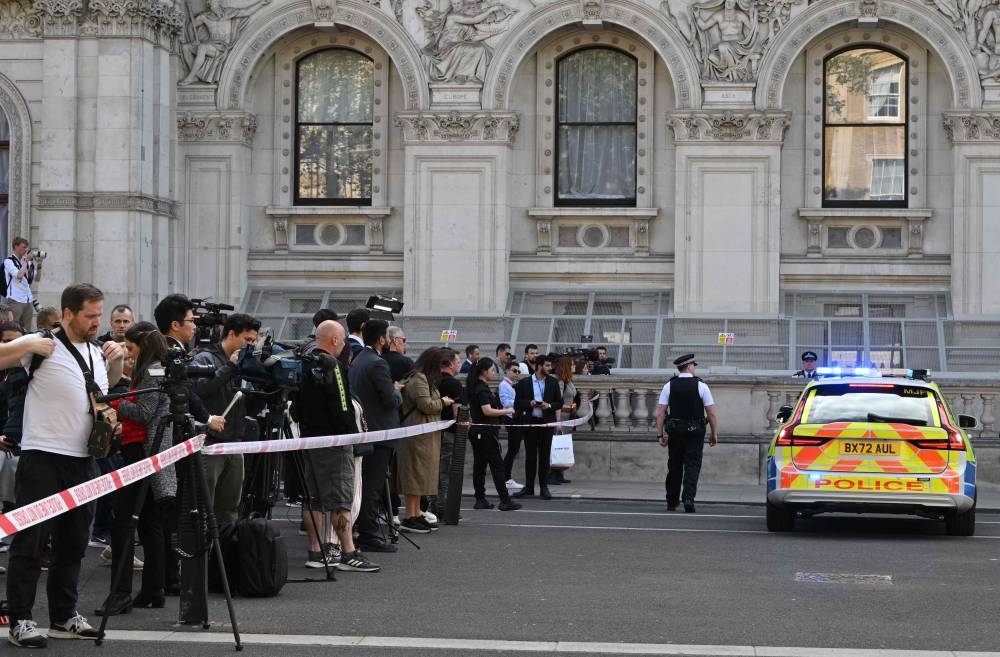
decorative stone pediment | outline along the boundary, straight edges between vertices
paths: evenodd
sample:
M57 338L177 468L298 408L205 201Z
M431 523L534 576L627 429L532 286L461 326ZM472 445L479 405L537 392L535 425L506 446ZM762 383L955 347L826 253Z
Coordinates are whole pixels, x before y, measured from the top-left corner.
M992 112L955 112L943 114L943 127L951 143L971 143L1000 142L1000 113Z
M723 111L719 112L676 112L668 114L667 123L674 130L675 142L782 142L787 128L791 122L791 113L786 111L750 111L744 112Z
M454 111L446 113L414 112L402 112L396 115L395 124L403 130L404 141L410 143L460 142L512 144L520 125L517 113L503 112L462 112Z
M44 35L50 37L57 36L135 37L142 38L170 47L183 26L183 13L171 3L160 0L89 0L85 3L81 0L36 0L32 3L27 0L5 0L13 5L8 14L0 10L0 35L11 34L13 38L21 38Z
M238 143L251 146L258 127L256 115L243 112L213 112L209 113L193 112L180 113L177 118L178 138L179 142L197 142Z

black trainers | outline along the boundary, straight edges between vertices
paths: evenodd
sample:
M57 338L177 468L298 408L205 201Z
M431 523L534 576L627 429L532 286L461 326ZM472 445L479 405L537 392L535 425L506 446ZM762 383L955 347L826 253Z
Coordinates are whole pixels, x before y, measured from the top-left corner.
M87 619L77 613L72 617L61 624L52 623L47 634L49 638L58 639L79 639L92 640L98 638L99 632L88 623Z
M15 646L26 648L45 648L47 645L47 639L38 631L36 622L29 620L19 620L9 629L8 641Z
M401 523L400 530L409 533L419 533L423 534L430 533L432 530L430 526L420 517L405 518Z
M695 505L691 502L686 502L683 504L685 513L695 513L696 511Z
M358 549L351 553L347 553L342 555L337 567L341 571L365 572L379 572L381 567L369 561Z
M494 505L485 498L477 498L477 499L474 505L474 509L481 510L487 509L491 509L495 508Z
M500 511L512 511L517 510L522 508L522 505L509 499L501 501L498 507Z

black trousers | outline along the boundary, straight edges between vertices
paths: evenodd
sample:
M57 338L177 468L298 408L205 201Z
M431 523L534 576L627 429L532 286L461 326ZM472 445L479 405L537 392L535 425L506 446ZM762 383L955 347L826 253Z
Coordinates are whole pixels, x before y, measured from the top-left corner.
M132 570L131 565L134 555L134 542L131 538L129 530L140 492L144 494L143 504L137 522L138 537L144 549L144 561L141 590L148 594L158 594L165 589L167 555L169 548L170 533L164 522L167 515L163 512L173 510L172 506L164 508L157 504L150 487L137 482L124 488L117 493L112 530L112 573L117 572L119 561L124 560L126 564L123 577L119 580L116 592L124 594L132 594ZM145 449L142 443L122 445L121 452L126 466L145 459Z
M676 505L680 501L687 503L693 503L696 495L702 461L705 437L705 430L703 428L696 433L683 436L670 435L668 439L668 455L667 474L665 485L668 505Z
M550 457L552 438L554 434L554 428L533 429L528 425L522 427L522 436L525 447L525 472L526 476L525 491L533 491L536 475L536 471L540 491L549 488L547 483L550 467ZM544 423L542 419L534 419L531 423L538 424Z
M10 612L10 623L13 627L17 621L31 619L40 571L39 558L48 536L52 536L52 551L46 585L50 623L63 623L77 612L78 582L81 566L87 547L94 506L93 502L15 534L11 545L7 577L7 595ZM84 482L99 475L97 465L92 457L73 457L33 450L22 453L15 476L15 504L20 507Z
M522 438L521 431L521 427L511 424L506 425L507 433L507 451L503 461L505 481L512 479L512 467L514 462L521 447Z
M477 499L485 498L485 473L487 466L489 467L497 493L501 500L506 500L509 496L504 477L504 463L501 457L501 449L498 437L499 427L471 427L468 436L472 445L474 457L472 478L475 495Z
M393 448L380 444L376 444L372 455L364 457L362 461L362 498L358 518L355 524L360 541L371 540L379 538L379 532L378 515L384 510L384 494L388 467L394 452Z

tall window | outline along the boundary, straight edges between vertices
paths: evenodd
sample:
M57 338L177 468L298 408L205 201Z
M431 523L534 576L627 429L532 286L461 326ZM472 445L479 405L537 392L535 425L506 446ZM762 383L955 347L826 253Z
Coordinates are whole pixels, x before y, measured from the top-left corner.
M374 90L374 62L360 53L346 49L330 49L317 52L300 60L297 66L297 107L296 140L297 146L295 204L371 205L372 190L373 120Z
M620 206L634 206L636 201L637 85L637 60L620 50L608 48L589 48L571 53L559 60L557 70L558 98L556 155L558 176L555 205Z
M823 205L827 207L862 206L906 207L907 63L896 54L887 50L863 47L840 51L825 60L824 129L824 176Z
M9 235L9 201L10 179L10 136L9 125L3 111L0 109L0 239L5 241L1 243L7 244L13 236Z

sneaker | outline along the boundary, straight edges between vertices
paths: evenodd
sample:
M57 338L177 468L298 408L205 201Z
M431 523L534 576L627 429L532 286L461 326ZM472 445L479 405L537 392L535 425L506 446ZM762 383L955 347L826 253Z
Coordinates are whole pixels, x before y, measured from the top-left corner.
M327 562L332 564L336 564L340 562L342 554L342 549L339 544L329 543L324 546L324 551L326 552Z
M27 648L43 648L47 646L47 639L38 631L36 622L29 620L20 620L9 630L8 641L15 646Z
M109 546L109 538L105 536L99 535L92 535L88 542L88 547L95 548L104 548Z
M480 498L476 500L474 505L474 509L481 510L489 509L493 509L494 505L485 498Z
M510 479L505 482L506 487L509 489L519 489L523 488L523 485L519 483L514 479Z
M402 521L400 528L401 531L409 533L419 533L423 534L430 533L432 530L430 526L424 521L422 517L416 516L415 517L407 518Z
M438 522L438 516L430 511L424 511L422 517L430 524L435 526Z
M109 567L112 565L112 551L110 546L108 546L100 553L99 558L100 566ZM144 562L134 555L133 560L133 570L141 570L144 566Z
M73 617L60 624L53 623L49 629L47 634L49 638L60 639L85 639L92 640L98 638L99 632L88 623L87 619L76 613Z
M392 521L393 526L397 528L401 527L401 523L400 519L398 515L394 515Z
M4 553L8 552L10 548L9 544L4 542L0 542L0 553Z
M343 554L337 566L338 569L343 571L366 572L379 572L381 567L369 561L359 550L355 550L353 553Z
M502 511L512 511L517 510L522 508L521 504L508 499L509 500L503 500L498 504L498 509Z
M331 567L336 566L336 562L331 562L327 559L327 564L324 564L324 554L320 551L307 551L307 559L303 565L307 568L320 569L325 568L328 563Z
M421 516L416 519L421 522L433 532L434 532L439 530L439 526L436 522L432 522L428 521L425 517Z

